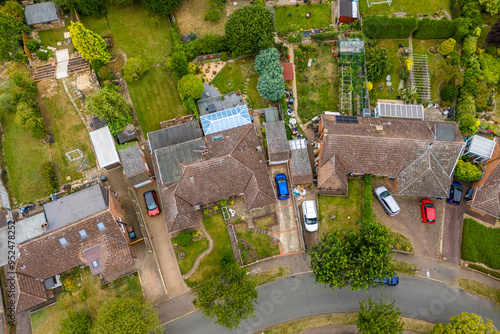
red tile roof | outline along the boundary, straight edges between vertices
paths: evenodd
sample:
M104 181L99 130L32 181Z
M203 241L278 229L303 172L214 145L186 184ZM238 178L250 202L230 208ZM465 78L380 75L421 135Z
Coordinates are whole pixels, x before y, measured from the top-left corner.
M285 81L292 81L294 80L294 76L293 65L292 63L282 63L283 71L283 76Z

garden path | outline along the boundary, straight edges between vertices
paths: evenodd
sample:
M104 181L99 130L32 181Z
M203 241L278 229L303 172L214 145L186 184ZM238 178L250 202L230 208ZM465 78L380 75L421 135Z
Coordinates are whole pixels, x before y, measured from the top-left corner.
M199 265L204 257L211 253L214 247L214 243L210 235L206 230L203 223L203 219L202 216L199 216L199 227L201 231L208 241L209 242L209 246L207 250L198 255L190 271L181 277L185 280L189 278L195 273L198 268Z

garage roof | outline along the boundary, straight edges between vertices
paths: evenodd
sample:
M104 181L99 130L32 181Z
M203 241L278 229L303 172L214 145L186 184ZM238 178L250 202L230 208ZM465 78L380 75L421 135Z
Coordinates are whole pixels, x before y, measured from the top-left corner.
M98 162L100 167L103 168L120 162L119 156L116 150L114 140L108 126L93 131L91 131L90 134L91 139Z

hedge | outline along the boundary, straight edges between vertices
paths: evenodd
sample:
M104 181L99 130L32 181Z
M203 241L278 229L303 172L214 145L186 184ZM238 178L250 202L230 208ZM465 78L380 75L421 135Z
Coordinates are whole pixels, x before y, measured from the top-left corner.
M311 39L320 43L326 40L336 40L338 36L338 32L332 31L326 31L328 32L324 32L317 34L311 35Z
M468 261L482 263L493 269L500 269L500 252L498 251L500 248L500 229L489 228L479 223L472 219L468 218L464 220L463 226L462 247L461 251L462 259Z
M406 18L388 17L382 16L380 17L373 17L365 19L363 25L363 31L366 36L370 38L393 39L399 39L408 38L418 27L418 20L414 17Z
M455 30L455 26L454 21L449 20L445 19L441 20L437 20L429 18L424 18L418 22L418 28L414 34L414 38L419 39L447 39L453 37Z
M372 181L373 183L372 175L368 174L364 175L364 199L363 220L365 222L372 222L373 220L373 215L372 204L373 200L372 189Z
M190 61L200 55L210 54L229 50L226 46L226 40L225 36L218 35L214 34L208 34L203 38L192 41L185 44L185 51L187 56Z

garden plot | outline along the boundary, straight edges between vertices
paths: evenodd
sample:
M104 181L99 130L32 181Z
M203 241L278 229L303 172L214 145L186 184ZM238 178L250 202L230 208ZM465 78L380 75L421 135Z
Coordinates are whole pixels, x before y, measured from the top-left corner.
M196 75L201 78L203 82L205 82L210 83L217 75L223 68L226 63L225 61L217 60L219 61L208 62L202 63L198 65L199 70L200 68L201 73Z
M400 40L380 39L376 41L376 45L383 49L387 49L387 56L390 61L390 69L378 80L373 82L373 89L376 90L378 99L384 99L395 100L397 96L401 96L399 90L401 78L401 58L400 56L402 49L398 48L400 44L404 44L405 48L409 46L409 43L407 39ZM391 81L392 85L388 88L387 83L387 75L391 76Z
M224 30L226 19L226 5L221 11L221 16L218 21L214 22L209 21L205 21L204 16L206 11L209 7L210 0L187 0L182 5L182 7L174 12L175 19L178 25L181 34L189 34L195 31L199 38L202 38L208 34L213 34L224 35L226 30ZM231 2L227 7L233 7Z
M414 0L392 0L392 4L390 5L386 3L382 4L376 4L369 7L366 0L359 1L360 7L360 12L363 17L368 16L376 16L383 15L385 16L393 14L397 12L404 12L408 14L424 15L422 14L431 15L442 9L450 13L450 0L432 0L428 1ZM439 15L443 17L444 13Z
M332 24L332 17L330 5L330 2L326 1L320 4L315 4L307 5L275 7L274 9L277 32L288 31L308 30L314 28L324 28ZM305 16L310 13L309 17Z

